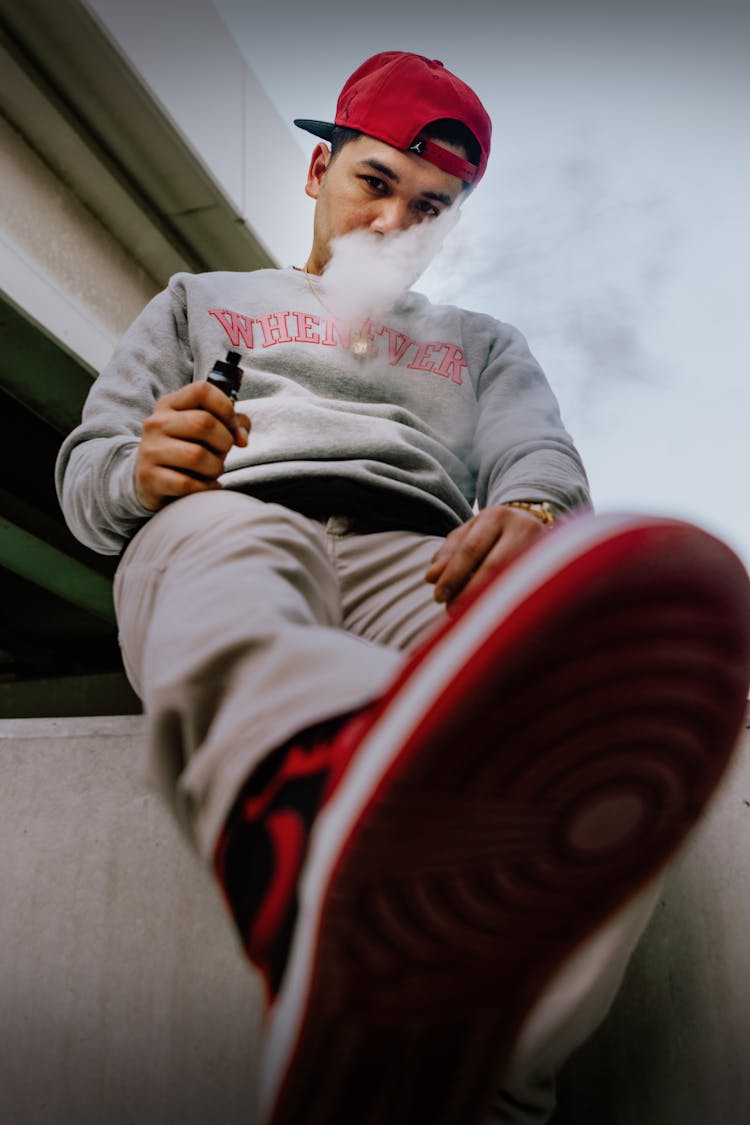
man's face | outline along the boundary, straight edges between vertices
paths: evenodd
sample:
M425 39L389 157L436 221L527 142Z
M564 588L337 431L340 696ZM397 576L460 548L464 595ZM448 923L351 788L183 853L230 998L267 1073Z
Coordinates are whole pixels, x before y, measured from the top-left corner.
M313 248L305 268L312 273L321 274L329 260L331 239L359 229L385 235L436 217L455 202L462 192L463 185L461 180L413 154L404 153L380 141L363 135L344 145L332 161L326 145L318 144L312 156L305 192L316 201ZM464 156L462 148L451 148L455 152Z

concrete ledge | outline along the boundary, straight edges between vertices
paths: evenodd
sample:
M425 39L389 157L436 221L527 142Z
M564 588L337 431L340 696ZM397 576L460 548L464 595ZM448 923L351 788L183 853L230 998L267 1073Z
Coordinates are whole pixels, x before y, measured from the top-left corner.
M0 768L2 772L0 910L0 1121L12 1125L204 1125L208 1120L230 1125L252 1125L255 1047L261 1010L259 984L246 968L216 892L157 799L144 790L141 775L144 720L136 715L90 719L8 720L0 724Z

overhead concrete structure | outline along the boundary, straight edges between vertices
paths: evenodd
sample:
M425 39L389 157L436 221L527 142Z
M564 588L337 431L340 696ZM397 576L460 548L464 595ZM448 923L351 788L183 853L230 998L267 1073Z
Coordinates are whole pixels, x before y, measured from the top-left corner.
M217 269L246 270L301 259L306 254L309 217L304 194L305 160L208 0L133 0L128 4L74 0L0 0L0 152L3 170L0 216L0 427L6 467L0 487L0 594L5 610L0 628L0 717L122 711L139 707L123 678L115 636L110 589L114 563L81 547L65 529L54 492L52 472L59 443L77 422L89 388L123 330L175 271Z

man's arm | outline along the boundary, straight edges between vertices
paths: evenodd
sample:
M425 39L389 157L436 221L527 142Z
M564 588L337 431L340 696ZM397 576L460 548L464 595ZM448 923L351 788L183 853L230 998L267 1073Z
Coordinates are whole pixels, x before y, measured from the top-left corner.
M189 343L183 284L178 274L146 307L121 339L112 357L95 382L84 406L82 421L62 445L56 465L56 482L61 506L71 530L84 544L104 554L117 554L138 526L171 498L215 487L231 443L246 444L248 418L234 414L232 403L219 390L202 381L193 384L193 360Z
M448 536L424 577L435 586L435 599L453 610L487 580L535 543L551 527L527 509L506 506L515 501L546 503L559 516L591 507L587 478L581 459L561 420L557 400L523 336L514 328L481 316L477 336L482 339L481 328L491 324L490 343L481 359L482 371L478 385L479 414L473 450L479 513Z

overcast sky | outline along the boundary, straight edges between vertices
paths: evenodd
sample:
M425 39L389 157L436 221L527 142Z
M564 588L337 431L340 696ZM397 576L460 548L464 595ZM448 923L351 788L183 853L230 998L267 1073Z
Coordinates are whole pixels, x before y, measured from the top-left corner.
M286 121L298 115L331 120L341 83L364 58L379 50L406 49L440 59L475 88L494 120L491 166L440 258L416 286L433 297L491 313L520 327L549 376L588 468L597 507L663 512L692 518L727 539L750 563L750 363L745 340L750 268L750 140L750 6L723 0L708 5L640 3L461 0L410 5L390 0L360 7L323 0L302 7L297 0L279 0L265 13L244 0L214 0L247 59ZM315 139L289 126L304 152L311 152Z

